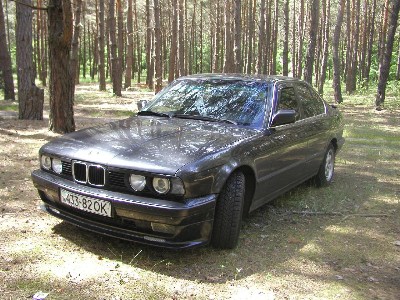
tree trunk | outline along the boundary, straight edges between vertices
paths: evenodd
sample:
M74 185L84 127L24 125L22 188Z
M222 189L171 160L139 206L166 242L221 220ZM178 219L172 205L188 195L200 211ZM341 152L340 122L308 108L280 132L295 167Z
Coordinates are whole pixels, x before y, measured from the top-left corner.
M8 49L6 33L4 16L3 11L2 0L0 0L0 69L3 78L0 75L0 80L3 79L4 82L4 100L11 100L15 101L15 95L13 77L12 70L12 66L10 53Z
M134 52L133 45L133 15L132 0L128 0L127 17L127 41L128 43L126 59L125 78L124 88L126 89L127 88L131 86L132 78L132 70L133 50Z
M319 94L323 95L323 89L326 78L326 73L328 60L329 52L329 38L330 18L330 8L331 4L330 0L328 0L328 2L325 8L326 8L326 15L324 27L325 28L324 32L323 49L323 56L322 60L321 73L319 82L319 86L318 90Z
M73 83L72 87L74 90L75 86L75 82L77 84L76 77L79 77L79 72L76 70L79 70L78 60L79 42L80 28L81 16L82 0L75 0L74 7L75 5L74 24L74 28L72 42L72 47L70 63L71 65L71 79ZM83 63L85 64L85 59Z
M146 83L151 91L154 87L154 84L153 79L154 75L153 52L153 32L152 17L150 5L150 0L146 0L146 28L147 26L146 33L146 64L147 70Z
M241 0L235 0L234 3L234 29L235 27L234 34L234 38L235 60L235 68L234 72L239 73L243 72L242 71L242 57L241 53L242 49L241 45L242 27L241 12L242 14L241 7Z
M231 1L229 0L225 0L225 47L224 63L223 72L228 73L233 73L235 70L234 52L232 40L232 33L231 12Z
M162 78L163 74L162 69L163 64L162 59L162 38L161 34L160 13L160 5L158 0L154 0L154 13L155 35L155 75L156 79L155 86L155 93L158 93L162 88Z
M175 76L176 63L177 53L178 48L177 45L178 23L178 7L177 0L172 0L172 31L171 44L169 62L169 71L168 82L172 82L174 80Z
M253 6L253 0L249 0L248 17L249 26L248 29L248 39L247 46L248 44L247 62L246 74L251 74L253 69L253 43L255 28L255 16Z
M119 63L120 73L118 74L120 83L122 89L122 75L124 68L125 64L124 63L124 30L123 21L122 0L116 0L117 16L117 23L118 33L117 37L118 55Z
M179 0L179 19L178 38L179 48L178 59L178 63L179 75L181 76L186 75L185 66L185 45L184 14L184 0Z
M391 6L387 8L391 13L388 21L388 25L386 41L386 45L379 70L379 75L378 88L375 102L377 109L380 109L384 102L385 98L385 94L387 82L389 76L390 66L392 55L393 47L398 20L400 7L400 0L392 0L387 4Z
M304 26L304 0L300 0L300 11L298 21L298 39L299 43L298 45L297 66L297 77L301 78L301 76L303 72L303 46Z
M397 65L396 80L400 80L400 37L399 35L398 48L398 54Z
M358 60L358 53L359 31L359 20L360 0L353 0L352 22L351 39L351 48L348 59L349 59L347 71L346 82L346 91L349 93L353 93L356 89L357 74Z
M104 39L105 37L105 22L104 11L105 9L104 0L99 0L99 34L98 38L99 44L99 62L98 66L99 74L99 90L101 91L105 91L106 89L105 62L105 51L104 53L105 43Z
M265 0L261 0L260 7L260 23L259 21L260 27L259 31L258 44L257 67L256 73L257 72L258 74L262 74L263 67L264 61L264 53L266 42L265 37L266 39L265 28Z
M31 0L22 0L16 4L16 21L17 19L16 28L17 63L18 77L18 89L19 111L19 119L42 120L43 114L44 90L38 88L35 84L35 73L32 54L33 53L32 40L32 10L25 5L31 5Z
M297 71L296 66L297 60L296 55L297 57L296 50L296 3L297 2L293 1L293 10L292 29L292 75L293 77L297 77Z
M376 6L376 0L373 0L372 15L370 22L371 26L369 33L369 39L368 44L366 68L364 76L366 82L368 83L369 81L369 76L371 65L372 59L372 55L374 38L375 26Z
M284 36L283 47L282 68L283 66L282 72L283 76L288 76L288 64L289 44L289 28L290 24L289 15L289 0L285 0L284 7Z
M319 0L312 0L311 7L311 16L309 34L309 45L306 58L304 76L304 80L309 83L312 84L313 69L316 44L317 35L319 19Z
M134 1L134 11L135 19L134 26L134 30L136 33L136 39L137 59L137 73L138 71L137 82L140 83L141 81L141 75L142 69L141 65L142 57L142 50L139 32L138 19L137 9L137 5L136 0L132 0Z
M120 63L120 59L117 55L118 45L117 46L116 29L115 4L115 0L110 0L109 9L109 18L108 18L111 49L110 53L111 57L111 71L112 75L113 93L117 96L122 96L121 90L122 88L122 72Z
M67 0L50 0L48 5L49 51L50 81L49 85L50 101L50 130L59 133L65 133L75 131L75 125L73 111L74 96L72 87L74 83L71 81L70 59L69 60L73 31L71 2Z
M339 5L336 24L335 27L333 39L333 86L334 92L335 102L342 103L343 101L341 90L341 83L340 78L341 74L340 67L339 53L340 39L341 29L343 21L343 17L345 4L345 0L340 0Z

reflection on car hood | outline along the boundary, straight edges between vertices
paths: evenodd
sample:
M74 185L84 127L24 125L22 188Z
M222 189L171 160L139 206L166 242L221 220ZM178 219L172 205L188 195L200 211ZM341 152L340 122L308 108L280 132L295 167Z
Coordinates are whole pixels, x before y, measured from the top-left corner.
M110 123L96 127L81 130L61 137L43 146L42 151L49 154L60 155L64 157L123 168L168 174L173 174L181 167L205 155L226 147L241 140L257 134L257 130L238 127L233 125L192 120L145 117L133 117L128 119Z

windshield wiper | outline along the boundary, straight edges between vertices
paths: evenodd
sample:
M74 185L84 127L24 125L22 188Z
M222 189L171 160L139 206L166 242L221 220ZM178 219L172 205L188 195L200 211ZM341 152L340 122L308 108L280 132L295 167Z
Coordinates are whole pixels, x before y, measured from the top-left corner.
M155 116L171 118L173 115L171 114L159 112L149 111L141 111L137 113L137 115L144 116Z
M226 123L237 125L237 122L227 119L221 119L207 116L195 115L180 114L176 114L172 117L187 119L191 119L207 121L215 122Z

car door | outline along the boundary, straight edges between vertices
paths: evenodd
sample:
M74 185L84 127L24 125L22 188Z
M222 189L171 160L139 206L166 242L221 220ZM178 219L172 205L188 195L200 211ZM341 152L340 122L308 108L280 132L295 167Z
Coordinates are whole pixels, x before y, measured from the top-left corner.
M327 145L327 139L326 135L329 125L325 114L326 110L324 102L313 88L304 82L295 83L295 88L300 104L304 126L303 138L307 141L307 152L306 154L307 168L303 171L306 172L308 177L315 175L319 168Z
M297 112L297 120L293 123L277 126L270 129L269 134L264 137L260 144L258 157L255 161L258 182L252 207L254 209L267 201L272 199L294 186L303 181L303 175L304 163L307 153L307 142L304 138L304 132L305 122L301 118L302 112L293 86L289 83L276 86L275 97L272 113L276 113L279 109L291 109Z

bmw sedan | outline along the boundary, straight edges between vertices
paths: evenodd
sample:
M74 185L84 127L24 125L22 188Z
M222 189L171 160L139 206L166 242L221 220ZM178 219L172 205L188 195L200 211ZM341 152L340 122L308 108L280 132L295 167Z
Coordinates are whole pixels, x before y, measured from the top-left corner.
M210 243L217 248L234 248L238 243L242 217L310 178L319 186L329 185L333 180L335 158L344 143L342 115L335 106L327 104L310 85L298 79L276 76L254 76L219 74L203 74L179 78L161 91L138 113L129 118L63 135L44 145L39 152L41 168L32 172L32 180L43 202L42 208L50 214L87 230L131 241L169 248L186 248Z

